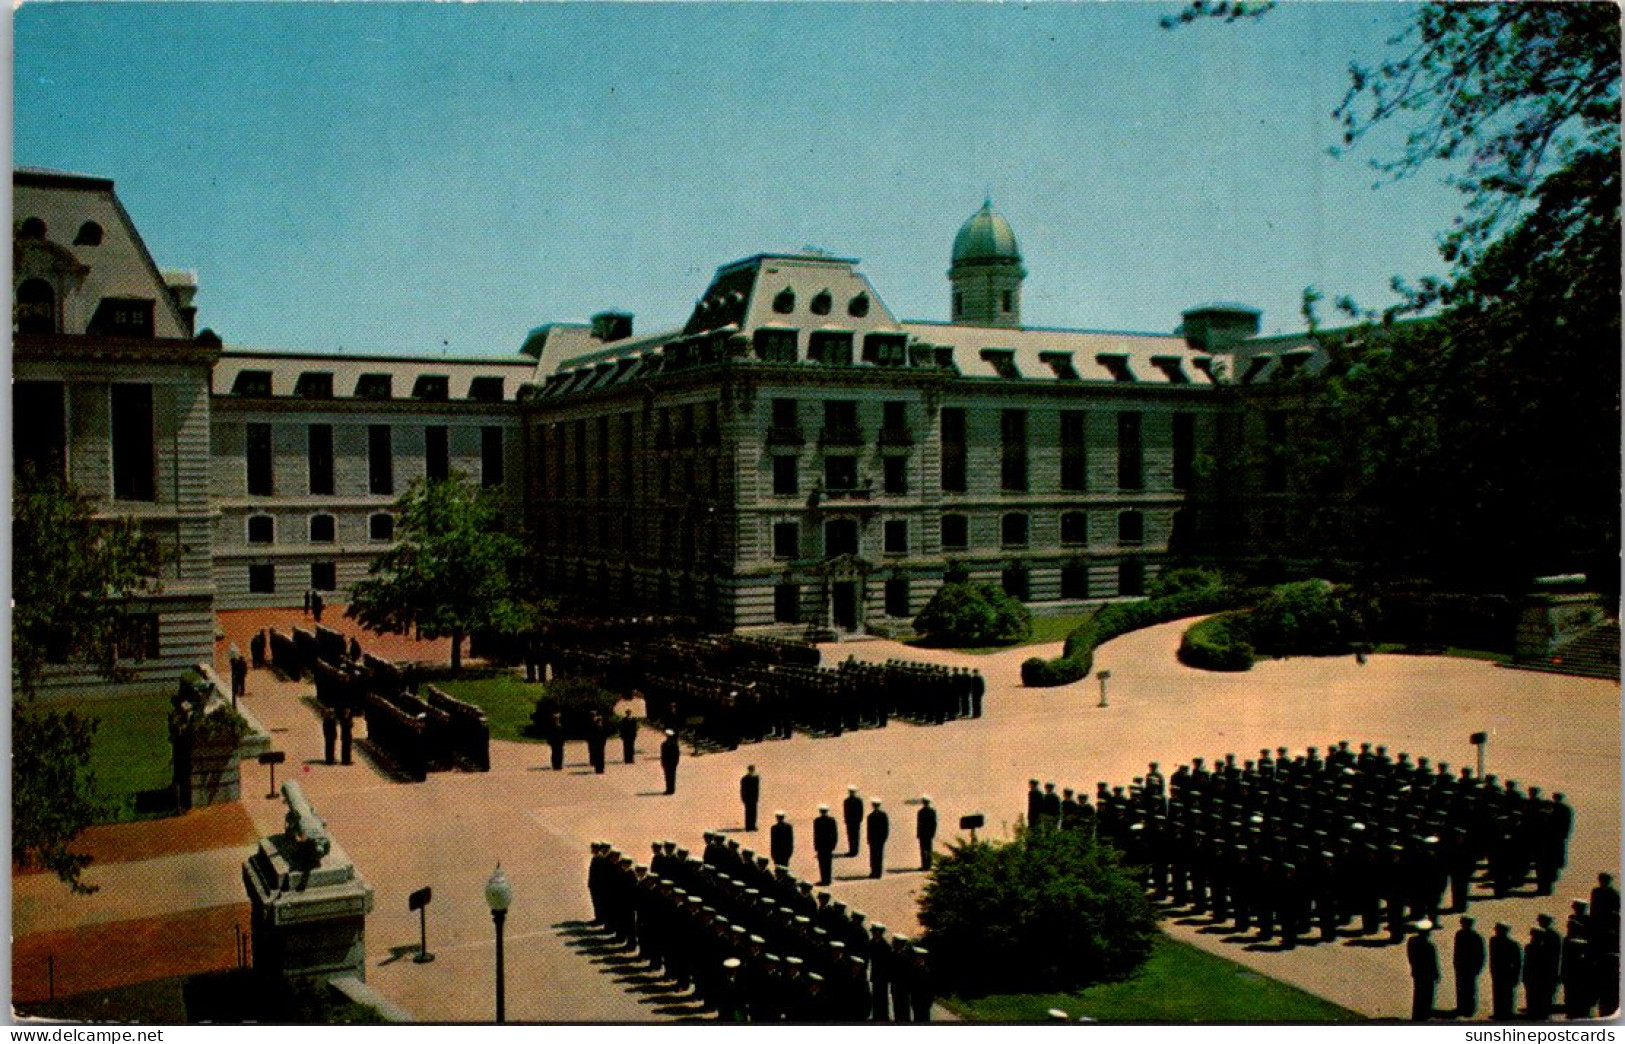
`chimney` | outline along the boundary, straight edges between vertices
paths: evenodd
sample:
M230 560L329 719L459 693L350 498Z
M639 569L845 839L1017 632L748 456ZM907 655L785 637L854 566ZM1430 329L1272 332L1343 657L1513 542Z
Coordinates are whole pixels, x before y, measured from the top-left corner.
M195 332L195 319L197 310L193 303L198 287L197 275L194 271L180 270L165 270L161 274L169 294L180 314L185 328L186 336L191 337Z

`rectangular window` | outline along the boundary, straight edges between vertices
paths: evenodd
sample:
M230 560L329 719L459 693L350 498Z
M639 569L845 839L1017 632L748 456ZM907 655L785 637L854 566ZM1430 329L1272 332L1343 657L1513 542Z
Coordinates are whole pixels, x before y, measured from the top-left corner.
M1137 412L1120 412L1118 416L1118 487L1123 490L1140 490L1144 488L1141 437L1141 415Z
M276 591L274 565L267 563L249 565L248 569L249 591L253 593L270 594Z
M1187 490L1191 488L1194 474L1195 445L1194 430L1194 415L1187 412L1175 412L1172 417L1172 485L1175 490Z
M312 516L309 520L309 539L311 543L334 543L336 534L335 525L335 517L330 514L319 514Z
M102 298L86 330L90 335L137 338L152 338L154 334L154 301L150 299L116 298Z
M964 408L943 408L941 412L941 487L944 492L965 492L967 487L966 415Z
M884 525L884 551L888 554L906 554L908 550L908 524L906 520L887 520Z
M387 400L392 398L392 375L388 374L370 373L361 374L358 378L354 393L357 398L379 400Z
M387 425L369 425L368 436L369 492L374 495L394 495L394 477L391 428Z
M840 456L829 456L825 458L825 488L829 491L848 491L856 489L858 485L857 468L857 457L842 455Z
M783 362L792 363L798 361L798 331L793 329L759 328L754 335L754 346L757 357L766 362Z
M272 393L272 373L267 370L241 370L237 375L233 384L232 395L248 398L269 398Z
M800 622L800 586L795 584L779 584L774 586L774 622L795 624Z
M319 562L311 564L311 586L314 590L330 592L336 589L336 564L332 562Z
M1001 524L1001 544L1006 547L1025 547L1028 543L1029 520L1027 515L1022 513L1010 513L1003 516Z
M852 519L835 519L825 523L824 533L825 537L825 558L831 558L842 555L857 555L859 551L859 533L857 521Z
M1060 594L1063 599L1083 599L1088 597L1088 567L1081 564L1062 565L1060 577Z
M1063 545L1074 546L1082 546L1088 543L1087 525L1087 515L1082 512L1064 512L1061 517L1061 540Z
M863 360L879 366L899 367L907 364L907 341L905 335L893 333L875 332L864 335Z
M504 445L503 430L499 427L487 426L481 428L481 485L488 488L502 485L504 481Z
M1118 596L1142 596L1144 592L1144 570L1143 563L1137 559L1128 559L1121 562L1118 569L1119 577Z
M65 385L61 382L35 381L17 381L12 384L14 471L19 476L66 480L66 400Z
M830 331L814 331L810 336L808 359L828 365L851 365L853 357L853 336L850 332Z
M889 617L909 617L911 613L909 581L907 577L894 577L885 582L885 612Z
M112 384L111 389L110 443L112 460L114 497L119 500L152 501L156 499L156 456L154 436L153 389L150 384Z
M311 495L333 495L335 491L334 472L333 427L327 424L311 424L307 430L307 445L309 491Z
M253 496L274 496L274 477L272 443L272 427L268 424L247 424L246 430L247 493Z
M425 428L425 477L431 481L442 481L448 479L450 475L449 431L446 426L430 426Z
M889 456L882 458L883 468L883 483L884 493L898 495L907 494L907 468L908 458L903 456Z
M331 372L307 371L301 373L296 382L295 396L308 399L331 399L333 395L333 376Z
M857 403L853 400L826 400L824 404L825 419L821 441L827 445L862 445L863 439L858 423Z
M778 455L773 457L773 491L775 495L795 495L798 491L798 461L795 455Z
M1006 409L1001 412L1001 488L1006 491L1026 491L1027 485L1026 410Z
M773 556L778 559L794 559L800 557L799 536L799 524L794 522L782 522L773 524Z
M1060 413L1061 489L1068 492L1082 492L1087 490L1087 415L1084 411L1068 410Z
M247 521L247 539L249 543L271 544L274 540L274 519L268 515L255 515L249 517Z
M941 516L941 538L942 546L946 549L963 549L968 547L968 516L954 514Z
M787 428L794 427L799 424L798 411L798 400L789 398L774 398L772 402L772 425L776 428Z
M1002 570L1001 585L1004 592L1014 599L1024 602L1029 600L1029 572L1024 568L1017 566Z
M1144 535L1144 515L1138 511L1124 511L1118 515L1118 543L1122 545L1138 545L1143 543Z
M161 654L160 643L159 616L155 613L131 613L122 617L118 622L115 638L117 648L115 653L119 659L141 661L157 659Z

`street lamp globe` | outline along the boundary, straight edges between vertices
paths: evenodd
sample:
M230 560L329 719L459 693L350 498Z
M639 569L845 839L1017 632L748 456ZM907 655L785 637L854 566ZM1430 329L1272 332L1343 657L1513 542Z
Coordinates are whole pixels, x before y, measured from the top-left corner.
M509 908L512 898L512 888L504 871L499 863L486 883L484 892L486 901L493 913L504 912Z

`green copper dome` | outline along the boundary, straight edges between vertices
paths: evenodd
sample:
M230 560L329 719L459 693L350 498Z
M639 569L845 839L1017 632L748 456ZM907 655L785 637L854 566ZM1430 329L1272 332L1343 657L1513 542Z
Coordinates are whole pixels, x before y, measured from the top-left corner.
M955 238L952 255L953 264L995 260L1020 261L1021 257L1016 238L1007 220L993 211L990 199L962 225Z

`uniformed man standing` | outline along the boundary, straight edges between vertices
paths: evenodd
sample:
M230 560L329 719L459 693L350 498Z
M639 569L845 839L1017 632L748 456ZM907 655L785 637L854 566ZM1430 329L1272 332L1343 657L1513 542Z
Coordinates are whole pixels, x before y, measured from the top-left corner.
M929 796L921 796L921 807L916 816L917 828L917 836L919 843L922 871L931 869L935 835L937 830L937 814Z
M884 849L889 835L889 816L882 809L880 799L874 799L866 823L866 839L870 853L870 878L881 878L883 871Z
M234 703L240 697L246 695L246 679L249 665L236 645L231 645L229 652L229 659L231 694Z
M624 764L635 764L636 742L639 728L637 720L627 709L617 724L622 746Z
M321 724L324 743L324 760L327 765L333 765L335 761L335 747L337 740L337 723L336 716L333 710L324 706L321 710L322 720Z
M1496 923L1489 944L1489 960L1492 989L1492 1018L1498 1021L1509 1021L1515 1016L1517 987L1521 979L1523 962L1522 946L1510 935L1510 926L1504 923Z
M1561 938L1552 926L1553 920L1550 915L1542 914L1537 917L1538 925L1531 929L1524 962L1523 975L1527 1011L1532 1018L1543 1020L1551 1017L1554 995L1559 979L1561 956Z
M565 731L562 721L562 714L554 711L546 731L546 738L550 748L550 763L553 771L562 771L564 763L565 745Z
M1433 926L1432 921L1422 920L1414 924L1415 932L1407 943L1407 955L1413 982L1413 992L1412 1021L1426 1021L1432 1018L1435 992L1439 976L1437 953L1430 937Z
M670 795L675 794L677 770L681 754L676 731L667 728L660 750L660 758L665 781L665 794Z
M589 720L587 739L590 763L595 773L602 774L606 771L606 750L608 727L600 715L594 713Z
M775 811L775 824L770 829L770 855L775 866L788 867L794 848L794 838L793 825L787 822L785 811Z
M833 858L839 839L839 825L830 813L829 805L820 805L813 829L813 843L819 871L819 886L827 886L831 883Z
M1461 926L1455 934L1453 950L1453 967L1456 1002L1456 1018L1471 1018L1476 1015L1477 1001L1477 981L1485 963L1485 944L1483 938L1474 928L1474 920L1470 917L1461 917Z
M744 810L744 828L746 832L755 832L757 828L757 816L761 778L757 773L754 765L748 765L746 773L740 779L740 797Z
M843 816L848 846L847 857L856 856L859 850L860 834L864 818L864 802L856 786L848 785L848 794L843 803Z

